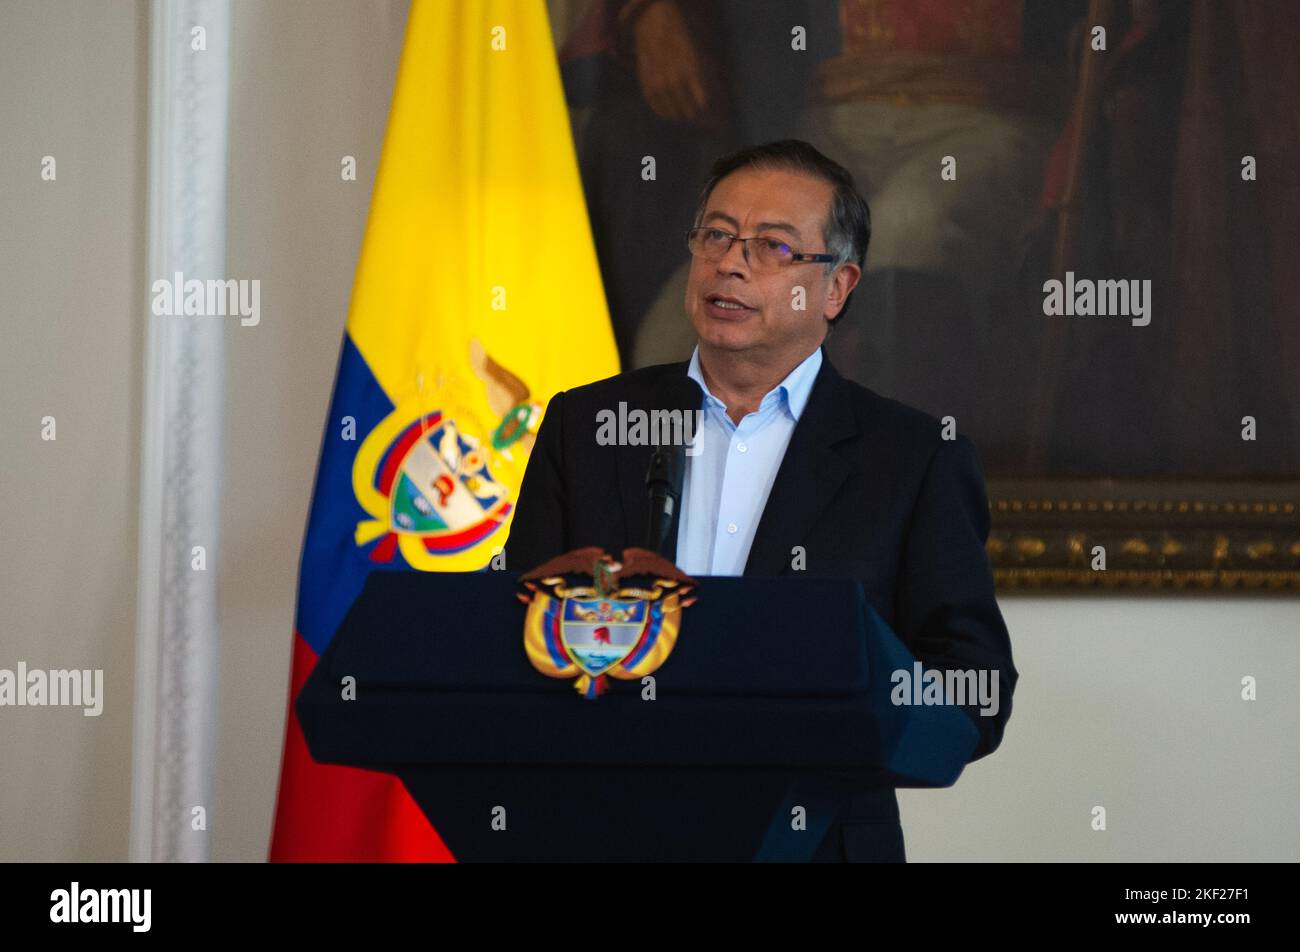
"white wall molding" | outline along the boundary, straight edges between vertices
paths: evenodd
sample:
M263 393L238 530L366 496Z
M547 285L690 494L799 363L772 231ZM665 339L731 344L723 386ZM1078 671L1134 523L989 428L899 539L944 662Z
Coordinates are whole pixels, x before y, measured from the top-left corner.
M228 0L153 0L150 11L149 194L145 315L146 325L140 499L135 703L130 857L134 861L204 861L210 854L208 832L192 830L194 809L200 806L211 823L215 743L218 630L215 611L219 544L225 334L232 317L162 316L152 313L153 283L182 273L186 279L225 278L228 107L230 90L230 10ZM206 571L192 569L192 549L199 545L205 549ZM206 49L194 50L194 27L203 27Z

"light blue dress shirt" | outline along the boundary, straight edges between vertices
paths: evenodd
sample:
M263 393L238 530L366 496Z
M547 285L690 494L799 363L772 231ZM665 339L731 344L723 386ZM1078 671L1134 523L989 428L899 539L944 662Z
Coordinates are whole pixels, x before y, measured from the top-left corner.
M823 359L820 347L799 364L779 385L765 395L757 410L745 415L737 425L727 415L725 405L707 389L700 367L697 344L686 373L699 384L704 393L700 432L696 435L697 447L688 448L683 484L676 562L685 573L699 575L743 575L757 526L795 426L804 409Z

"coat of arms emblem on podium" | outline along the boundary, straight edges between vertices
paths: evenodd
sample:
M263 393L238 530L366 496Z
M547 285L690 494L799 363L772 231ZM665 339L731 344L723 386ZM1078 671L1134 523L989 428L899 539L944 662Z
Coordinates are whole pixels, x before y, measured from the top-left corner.
M555 678L575 678L574 687L585 699L596 699L608 689L608 679L637 680L657 670L670 656L680 631L681 612L696 600L689 596L695 582L670 562L647 549L626 549L620 563L596 546L558 556L519 578L527 593L518 597L528 605L524 626L524 645L529 660L540 673ZM592 579L590 584L571 582L575 575ZM643 584L622 584L641 577L650 579Z

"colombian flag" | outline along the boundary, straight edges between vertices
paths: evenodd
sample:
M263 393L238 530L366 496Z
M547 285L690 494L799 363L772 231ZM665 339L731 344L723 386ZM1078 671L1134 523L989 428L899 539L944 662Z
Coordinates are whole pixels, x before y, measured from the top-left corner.
M470 571L485 568L504 545L515 499L543 409L554 392L617 373L617 358L586 213L544 0L413 0L323 442L301 563L288 720L270 859L274 861L448 860L453 857L399 780L386 774L313 762L291 705L372 570ZM457 613L464 605L430 605L430 612Z

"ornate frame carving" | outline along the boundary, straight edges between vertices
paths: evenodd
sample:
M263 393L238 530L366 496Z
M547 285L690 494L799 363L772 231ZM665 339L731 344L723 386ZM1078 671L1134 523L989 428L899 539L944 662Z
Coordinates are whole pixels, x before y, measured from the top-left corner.
M999 592L1066 590L1169 589L1300 593L1300 480L1235 482L1100 479L1094 480L989 480L989 498L992 523L987 546ZM1095 545L1105 548L1105 570L1093 569Z

